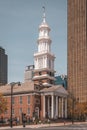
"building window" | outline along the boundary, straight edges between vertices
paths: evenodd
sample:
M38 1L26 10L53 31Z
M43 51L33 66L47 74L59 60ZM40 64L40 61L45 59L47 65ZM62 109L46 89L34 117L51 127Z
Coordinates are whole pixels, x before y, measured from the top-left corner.
M28 100L28 104L30 104L30 95L28 95L27 100Z
M49 67L51 70L51 60L49 58Z
M35 85L35 90L39 90L39 86L37 85Z
M16 103L15 102L15 98L13 96L12 98L12 104Z
M22 114L22 108L19 109L19 114Z
M41 72L39 72L39 75L41 75Z
M36 104L39 104L39 99L36 99Z
M20 104L22 104L22 97L21 95L19 100Z
M38 68L43 68L43 58L38 58Z
M12 109L12 114L14 114L14 109Z
M8 114L8 110L7 111L6 109L5 114Z
M29 116L30 112L30 108L27 109L27 113Z

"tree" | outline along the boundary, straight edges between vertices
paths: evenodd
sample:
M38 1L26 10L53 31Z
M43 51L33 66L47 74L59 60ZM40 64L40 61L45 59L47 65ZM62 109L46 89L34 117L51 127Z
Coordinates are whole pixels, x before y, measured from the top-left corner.
M0 93L0 114L4 113L7 109L7 101L5 97Z
M75 113L75 100L72 95L69 95L68 100L68 116L72 121L72 125L74 123Z
M76 117L80 120L85 120L85 119L87 115L87 103L82 103L78 102L76 105L75 109L75 113Z
M85 103L83 103L79 102L79 99L76 100L73 95L74 94L70 94L68 98L68 117L72 119L72 123L73 123L74 119L81 120L85 120L87 116L87 102Z

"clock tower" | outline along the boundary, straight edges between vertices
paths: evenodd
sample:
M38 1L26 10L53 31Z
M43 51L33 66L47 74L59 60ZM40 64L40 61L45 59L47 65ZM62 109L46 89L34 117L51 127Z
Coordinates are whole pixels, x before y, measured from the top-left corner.
M55 57L51 52L51 42L52 42L49 35L50 30L51 30L46 21L45 11L45 7L43 7L44 11L43 12L43 19L41 25L39 27L39 36L37 41L38 47L38 52L34 54L34 63L35 67L34 71L34 75L33 79L35 84L40 85L42 85L44 87L49 87L53 85L54 83L55 78L54 77L54 72L55 74L54 67L54 61Z

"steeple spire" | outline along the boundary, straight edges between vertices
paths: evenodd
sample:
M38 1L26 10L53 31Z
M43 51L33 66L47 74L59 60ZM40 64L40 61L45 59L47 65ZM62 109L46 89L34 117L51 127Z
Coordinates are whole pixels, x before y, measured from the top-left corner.
M45 9L44 5L43 7L43 23L47 22L46 21Z
M54 74L54 63L55 57L51 52L51 40L49 35L50 29L50 28L47 23L46 20L45 12L45 8L43 5L42 9L43 7L43 14L42 21L39 27L39 36L37 41L38 45L38 52L36 53L34 53L34 63L35 67L33 81L34 79L34 81L36 85L37 83L38 87L41 82L42 86L48 87L52 85L53 83L54 85L54 79L55 81Z

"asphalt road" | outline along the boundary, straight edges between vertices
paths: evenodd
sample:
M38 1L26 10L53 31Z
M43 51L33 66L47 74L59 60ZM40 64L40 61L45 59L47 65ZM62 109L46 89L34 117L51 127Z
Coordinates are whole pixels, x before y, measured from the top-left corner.
M55 127L57 126L54 127L50 126L52 127L48 126L50 127L40 128L25 128L27 127L23 128L15 128L3 129L6 130L36 130L34 129L39 130L87 130L87 124L81 124L79 125L75 125L63 126L59 126Z

